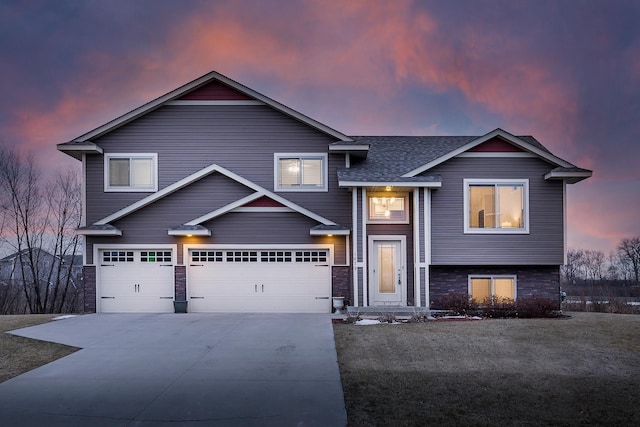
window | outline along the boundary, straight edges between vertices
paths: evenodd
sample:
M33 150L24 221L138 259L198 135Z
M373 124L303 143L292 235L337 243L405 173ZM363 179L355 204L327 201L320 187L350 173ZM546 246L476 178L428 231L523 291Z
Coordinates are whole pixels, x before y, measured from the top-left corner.
M138 154L105 154L105 191L133 191L150 192L157 191L157 154L140 153Z
M408 212L408 194L370 193L368 196L368 223L409 223Z
M464 179L464 209L465 233L528 233L529 229L528 218L528 180L468 180Z
M279 191L327 191L327 155L323 153L304 154L304 155L285 153L275 153L275 159L274 188Z
M516 300L516 276L469 276L469 297L477 302L481 303L498 298L506 298L512 300Z

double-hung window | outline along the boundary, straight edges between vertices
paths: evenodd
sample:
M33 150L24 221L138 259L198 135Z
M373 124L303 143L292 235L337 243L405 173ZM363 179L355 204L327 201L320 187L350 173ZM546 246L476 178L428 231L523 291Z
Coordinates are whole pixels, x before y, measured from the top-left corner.
M276 153L274 156L274 187L276 191L327 191L327 153L321 153L295 154L291 153Z
M464 179L464 233L529 233L529 207L528 180L498 180L476 179Z
M503 299L516 300L516 276L469 276L469 297L479 303L483 303L498 299Z
M157 153L151 153L115 154L105 154L105 191L112 192L152 192L157 191Z

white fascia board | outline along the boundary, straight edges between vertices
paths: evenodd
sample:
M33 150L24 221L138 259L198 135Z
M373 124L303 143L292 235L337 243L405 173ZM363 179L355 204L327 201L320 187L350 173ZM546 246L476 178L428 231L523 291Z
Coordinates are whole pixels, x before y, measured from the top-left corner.
M122 231L114 228L115 229L107 230L90 230L86 229L84 230L80 229L76 230L76 234L80 235L89 236L122 236Z
M563 171L551 171L544 175L544 180L562 180L575 181L572 179L578 179L575 182L588 178L592 176L592 172L590 171L573 172Z
M335 223L300 206L220 166L213 164L168 186L94 223L96 225L104 225L121 218L150 204L198 180L215 172L220 173L237 182L255 191L253 195L246 197L255 197L266 196L283 205L324 225L335 225ZM191 223L202 218L201 217L191 221L186 225L197 225ZM215 211L204 216L213 215Z
M467 151L472 148L481 144L497 136L501 137L509 142L526 151L533 153L539 157L544 159L555 165L565 167L573 167L573 165L546 151L534 146L499 128L478 138L461 147L446 154L420 167L410 171L403 175L403 177L413 177Z
M103 149L94 143L88 141L81 143L67 143L57 144L57 150L64 152L71 152L92 153L101 154L103 153Z
M313 236L320 236L341 235L350 235L350 230L338 230L334 231L328 230L315 230L311 229L310 231L310 235Z
M277 110L340 140L347 141L353 141L349 137L333 129L271 99L215 71L211 71L205 75L198 78L133 110L95 129L76 138L74 141L82 142L103 134L123 125L165 104L178 98L186 93L206 84L213 80L217 80L252 98L259 100Z
M168 235L175 236L211 236L211 230L207 229L203 229L205 230L170 230L168 231Z
M337 152L339 153L344 152L363 151L364 152L369 151L370 148L369 144L352 144L348 145L344 144L338 145L329 145L329 152Z
M260 192L257 192L233 202L211 212L200 217L194 219L184 224L190 226L194 225L198 225L209 220L224 214L239 207L251 202L263 196L264 194Z
M440 182L398 182L376 181L339 181L339 187L385 187L389 186L394 187L410 187L433 188L440 188L443 184Z

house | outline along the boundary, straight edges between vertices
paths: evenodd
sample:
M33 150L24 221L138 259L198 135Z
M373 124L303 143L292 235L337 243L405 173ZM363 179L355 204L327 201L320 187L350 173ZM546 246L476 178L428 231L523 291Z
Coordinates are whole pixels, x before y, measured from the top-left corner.
M429 307L431 301L451 293L463 293L480 300L491 295L519 298L534 295L556 298L566 242L566 186L590 177L592 173L556 156L531 136L515 136L499 128L482 136L435 136L413 137L348 136L216 72L211 72L71 141L57 145L59 150L82 161L84 177L84 225L78 232L85 236L84 263L85 312L172 312L174 301L188 301L189 312L331 312L331 297L342 296L353 306L391 305Z

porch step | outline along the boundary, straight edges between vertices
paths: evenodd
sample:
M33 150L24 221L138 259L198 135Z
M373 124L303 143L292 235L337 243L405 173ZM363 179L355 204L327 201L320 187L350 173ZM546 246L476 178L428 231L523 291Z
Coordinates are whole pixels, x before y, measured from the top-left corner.
M400 306L375 306L361 307L347 306L347 313L352 316L362 315L363 316L380 316L388 314L392 314L395 316L408 316L410 317L414 315L430 315L433 311L426 307Z

